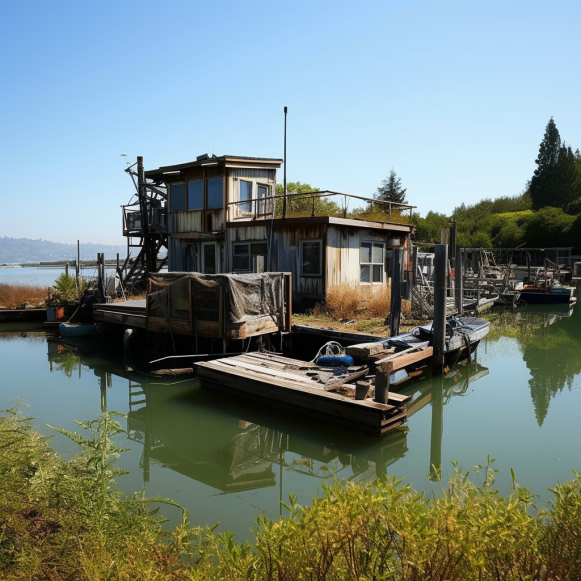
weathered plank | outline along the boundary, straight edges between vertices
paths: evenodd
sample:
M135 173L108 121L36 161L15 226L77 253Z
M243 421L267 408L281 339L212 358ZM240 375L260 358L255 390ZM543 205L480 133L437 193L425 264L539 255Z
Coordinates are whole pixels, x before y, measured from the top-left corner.
M426 347L428 348L418 351L409 351L401 352L397 354L391 355L382 359L376 363L376 370L387 373L389 368L390 373L422 360L430 358L433 356L433 347Z

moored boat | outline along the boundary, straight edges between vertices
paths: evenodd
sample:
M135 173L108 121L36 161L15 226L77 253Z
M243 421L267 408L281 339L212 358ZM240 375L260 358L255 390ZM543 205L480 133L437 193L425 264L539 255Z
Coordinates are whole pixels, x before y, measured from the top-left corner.
M59 333L65 337L83 337L97 335L101 334L104 329L104 325L100 323L82 323L78 324L70 323L61 323L59 326Z
M520 300L524 301L528 304L563 304L572 302L573 296L572 289L556 284L549 285L539 284L528 284L523 286L520 292Z

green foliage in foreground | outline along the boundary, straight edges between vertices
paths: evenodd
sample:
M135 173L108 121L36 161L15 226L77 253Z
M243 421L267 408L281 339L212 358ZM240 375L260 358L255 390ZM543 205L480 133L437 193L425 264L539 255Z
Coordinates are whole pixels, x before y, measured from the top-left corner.
M237 544L231 534L191 528L186 519L173 533L165 533L156 515L141 496L123 497L114 486L114 479L122 473L114 465L121 450L111 440L122 431L113 412L91 422L80 423L93 437L59 430L81 445L81 454L66 462L56 456L45 439L33 430L29 420L9 409L0 419L0 578L8 580L132 580L136 579L245 580L490 580L581 580L581 475L554 488L552 505L537 511L530 493L514 481L506 498L494 486L495 470L489 464L476 470L479 485L458 467L440 497L427 497L392 477L367 485L335 481L308 507L300 507L292 497L288 506L289 516L275 523L263 516L258 519L253 544Z

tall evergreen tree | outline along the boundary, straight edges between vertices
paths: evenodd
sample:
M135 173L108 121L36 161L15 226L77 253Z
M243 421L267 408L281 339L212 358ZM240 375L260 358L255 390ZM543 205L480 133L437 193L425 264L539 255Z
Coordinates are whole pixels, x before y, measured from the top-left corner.
M555 206L553 196L556 185L558 174L556 167L561 147L561 142L560 135L552 116L546 127L543 140L540 145L538 157L535 161L537 167L531 180L530 188L532 207L535 211L546 206Z
M579 184L580 180L579 172L581 166L577 155L573 153L572 148L561 142L559 132L552 117L546 127L544 138L540 145L538 157L535 161L538 167L535 171L530 183L530 191L532 207L535 211L548 206L560 208L566 211L581 195Z
M401 187L401 178L398 178L396 173L392 168L389 177L383 180L374 197L381 200L395 202L405 204L406 200L405 196L407 189Z

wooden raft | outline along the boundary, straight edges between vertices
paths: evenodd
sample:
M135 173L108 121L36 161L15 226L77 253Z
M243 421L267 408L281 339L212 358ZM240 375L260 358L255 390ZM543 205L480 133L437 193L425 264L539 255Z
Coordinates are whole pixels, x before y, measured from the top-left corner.
M242 355L196 363L195 368L203 386L211 387L252 399L268 403L292 412L319 418L344 427L374 435L380 435L403 424L407 418L407 410L406 405L411 397L390 393L388 403L378 403L369 398L362 400L357 400L331 390L340 387L345 391L354 390L355 386L348 383L351 377L354 382L363 372L354 372L343 382L318 383L311 378L319 368L315 364L266 353L250 353Z

